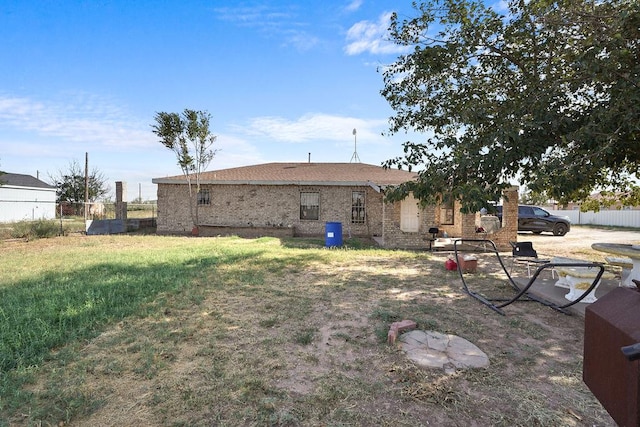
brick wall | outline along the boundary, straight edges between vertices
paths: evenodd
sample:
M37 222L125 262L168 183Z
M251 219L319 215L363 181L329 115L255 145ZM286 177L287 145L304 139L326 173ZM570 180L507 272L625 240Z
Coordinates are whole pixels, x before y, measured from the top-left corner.
M512 187L503 191L503 216L501 228L497 231L486 236L487 239L492 240L500 251L511 251L510 241L517 241L518 215L518 187ZM461 237L469 239L474 239L483 238L476 233L476 226L479 225L479 214L461 214L462 232Z
M383 203L384 214L382 246L386 248L421 249L425 249L429 246L426 238L431 236L428 233L429 228L438 226L435 220L435 214L436 208L433 206L427 206L419 210L419 228L417 232L405 232L401 230L401 202L395 203Z
M188 190L186 185L166 184L159 184L157 188L157 234L190 234L193 224L189 211L188 200Z
M221 226L199 226L198 235L204 237L227 236L237 236L245 238L256 238L266 236L280 238L293 237L293 229L288 227L271 226L269 227L243 227Z
M440 238L446 232L448 236L453 237L459 237L463 235L462 227L463 221L463 215L460 211L461 206L460 202L456 200L454 203L454 217L453 224L443 224L442 211L439 206L434 208L435 222L437 224L440 231Z
M518 205L519 201L518 196L518 187L512 187L503 191L503 209L502 226L499 232L493 234L491 238L499 249L505 251L511 251L511 247L509 243L517 241L518 221Z
M478 238L476 231L477 221L478 223L478 218L477 214L473 213L474 214L461 214L461 235L463 238L474 239Z
M420 210L419 228L417 232L405 232L401 230L401 203L383 203L383 195L368 187L310 186L285 185L281 186L241 185L204 185L202 190L209 190L211 205L199 207L199 220L202 230L201 235L233 234L244 235L265 235L324 236L326 222L342 222L343 237L381 237L382 246L390 248L426 249L429 227L439 227L441 237L444 230L452 237L478 238L474 228L480 223L477 214L462 214L459 210L459 203L455 205L454 224L444 226L439 223L440 207L426 206ZM162 234L191 234L192 224L187 203L188 191L186 185L158 184L158 204L157 233ZM505 191L502 228L487 237L495 242L500 250L510 250L509 241L517 241L517 215L518 197L517 186ZM300 192L320 192L320 212L318 220L300 220ZM351 224L351 191L366 191L366 220L364 224Z
M201 189L210 191L210 205L199 206L199 224L205 227L245 228L260 228L267 231L271 227L289 229L297 236L324 236L326 222L341 222L344 236L378 236L382 234L382 194L378 193L370 187L310 186L285 185L281 186L269 185L203 185ZM191 232L192 226L187 200L188 190L186 185L166 184L158 184L158 234L187 234ZM319 220L300 220L300 192L318 192L320 201ZM366 220L364 224L351 224L352 191L365 191Z

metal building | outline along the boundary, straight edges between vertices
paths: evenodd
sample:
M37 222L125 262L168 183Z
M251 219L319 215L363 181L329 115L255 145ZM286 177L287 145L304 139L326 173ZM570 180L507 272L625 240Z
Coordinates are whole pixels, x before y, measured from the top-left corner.
M12 222L26 220L55 219L56 205L56 188L30 175L7 173L2 173L0 176L0 222Z

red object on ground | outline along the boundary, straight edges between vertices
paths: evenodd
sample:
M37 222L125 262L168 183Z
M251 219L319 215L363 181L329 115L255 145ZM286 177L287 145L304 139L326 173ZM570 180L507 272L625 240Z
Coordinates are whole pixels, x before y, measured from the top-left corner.
M457 265L455 261L451 259L447 259L447 261L445 261L445 266L446 270L453 271L457 270Z

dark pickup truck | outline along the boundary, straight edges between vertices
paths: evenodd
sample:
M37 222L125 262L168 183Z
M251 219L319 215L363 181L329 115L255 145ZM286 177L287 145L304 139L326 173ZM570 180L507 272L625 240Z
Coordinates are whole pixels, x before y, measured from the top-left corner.
M541 208L536 206L520 205L518 208L518 231L530 231L535 234L539 234L543 232L551 232L557 236L564 236L570 229L570 222L568 218L553 215ZM502 205L496 207L498 217L502 222Z

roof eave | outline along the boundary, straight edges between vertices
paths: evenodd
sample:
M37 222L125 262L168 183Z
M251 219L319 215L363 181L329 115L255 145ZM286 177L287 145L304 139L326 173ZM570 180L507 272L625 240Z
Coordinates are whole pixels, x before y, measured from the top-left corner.
M0 182L0 188L12 189L27 190L49 191L54 192L56 191L56 187L42 187L26 186L10 184L1 184Z
M276 180L272 181L264 180L201 180L200 185L260 185L265 186L269 185L280 186L288 185L305 186L349 186L353 187L358 186L371 186L375 191L380 192L381 187L387 186L391 184L377 184L371 181L280 181ZM187 181L165 178L156 178L151 180L153 184L165 184L186 185Z

